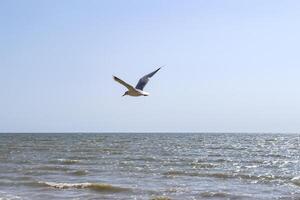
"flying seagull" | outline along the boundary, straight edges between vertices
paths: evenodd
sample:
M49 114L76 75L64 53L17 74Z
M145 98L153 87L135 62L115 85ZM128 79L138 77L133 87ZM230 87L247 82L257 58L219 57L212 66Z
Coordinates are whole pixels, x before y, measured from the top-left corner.
M123 95L123 96L127 95L132 96L147 96L150 94L147 92L143 91L143 90L145 86L148 82L151 77L161 69L161 67L156 70L142 77L137 84L136 87L134 87L117 77L115 76L113 76L113 79L124 86L128 89Z

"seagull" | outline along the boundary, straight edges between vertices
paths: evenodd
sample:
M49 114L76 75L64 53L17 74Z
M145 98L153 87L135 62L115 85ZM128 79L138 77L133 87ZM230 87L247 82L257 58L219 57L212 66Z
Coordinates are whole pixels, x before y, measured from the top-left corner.
M122 96L128 95L131 96L136 96L134 97L141 96L147 96L150 94L147 92L143 91L143 90L145 86L148 82L151 77L161 69L161 67L156 70L142 77L137 84L136 87L134 87L131 85L127 83L119 78L115 76L113 76L113 79L124 86L128 89Z

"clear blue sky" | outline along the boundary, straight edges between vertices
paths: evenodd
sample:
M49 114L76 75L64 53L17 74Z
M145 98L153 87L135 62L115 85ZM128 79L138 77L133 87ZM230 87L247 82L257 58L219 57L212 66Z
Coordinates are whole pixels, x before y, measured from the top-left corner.
M60 0L31 1L1 0L0 6L0 132L79 131L144 131L257 132L300 132L300 1L264 0L208 0L183 1L167 0L136 1ZM141 76L161 65L167 66L154 76L145 89L151 95L147 97L120 97L126 89L112 80L112 75L116 75L134 85Z

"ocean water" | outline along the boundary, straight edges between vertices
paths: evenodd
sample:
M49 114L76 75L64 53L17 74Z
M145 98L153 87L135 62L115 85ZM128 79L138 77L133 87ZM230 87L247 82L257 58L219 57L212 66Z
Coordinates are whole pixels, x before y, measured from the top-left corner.
M146 134L93 134L84 133L80 134L0 134L0 200L17 199L33 200L38 199L44 200L61 199L104 199L113 200L117 199L158 200L176 199L180 200L199 199L300 199L300 135L294 134L197 134L180 133Z

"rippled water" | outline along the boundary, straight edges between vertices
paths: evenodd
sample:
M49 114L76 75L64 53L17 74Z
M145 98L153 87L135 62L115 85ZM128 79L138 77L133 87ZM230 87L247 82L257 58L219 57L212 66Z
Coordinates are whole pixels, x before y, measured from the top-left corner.
M110 199L201 199L300 199L300 135L269 134L175 134L168 134L0 134L0 199Z

